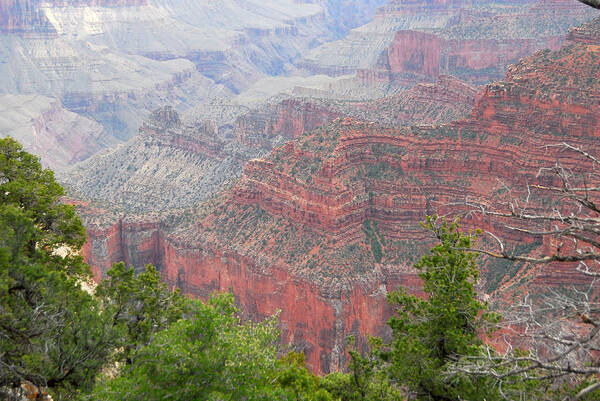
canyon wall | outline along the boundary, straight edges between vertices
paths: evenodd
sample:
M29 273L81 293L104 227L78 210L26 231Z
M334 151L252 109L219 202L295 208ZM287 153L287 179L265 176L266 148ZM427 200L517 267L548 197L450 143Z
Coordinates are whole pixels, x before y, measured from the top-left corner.
M311 367L317 372L329 372L343 369L348 361L344 351L348 334L355 334L361 346L366 345L363 332L388 338L389 333L381 320L391 316L392 311L385 300L387 292L402 286L412 293L422 294L420 280L414 272L401 272L383 269L377 282L365 283L349 291L341 288L324 288L308 280L292 275L286 266L259 266L254 259L224 249L207 247L205 243L164 235L170 230L158 221L116 217L114 224L104 225L87 224L89 240L83 250L93 268L94 276L98 280L113 263L124 261L127 265L141 268L144 264L151 263L160 268L164 278L171 286L180 288L187 294L205 299L214 292L232 291L246 318L260 320L279 312L282 343L291 344L297 349L304 351ZM86 219L91 219L89 205L80 205Z
M64 175L63 180L85 199L102 199L130 210L141 212L152 212L193 205L205 200L240 176L245 161L263 155L265 151L235 143L225 137L229 132L210 120L193 121L181 119L179 113L167 106L157 110L143 123L137 136L110 151L95 156L79 164Z
M234 126L234 134L237 140L250 146L264 146L270 149L271 140L279 136L287 140L297 138L303 133L314 129L329 122L342 115L330 106L322 105L308 99L287 99L272 106L263 107L263 110L258 110L245 114L237 119Z
M600 130L600 88L597 77L600 66L600 46L579 43L556 51L542 51L509 68L506 80L488 85L478 97L467 91L465 97L477 101L471 116L450 124L411 127L394 127L347 118L337 119L274 150L270 156L249 161L241 178L231 189L179 215L175 214L139 228L118 218L101 230L91 229L88 251L98 276L119 258L154 261L160 268L165 280L191 294L205 298L211 291L232 289L247 316L254 318L266 317L281 308L282 337L306 352L309 365L317 372L329 372L345 366L345 338L354 333L363 345L367 334L386 335L385 323L391 312L385 301L385 293L401 286L420 294L419 280L412 265L433 240L418 224L426 214L451 212L453 202L468 199L494 204L509 188L511 196L530 183L553 184L537 174L540 166L552 166L558 159L566 166L580 171L589 168L577 155L542 146L567 140L592 152L599 152L597 135ZM572 267L560 268L485 264L483 290L498 299L532 283L531 288L548 288L587 282ZM481 227L518 242L525 252L542 252L539 240L506 231L500 223L480 218L465 221L465 228Z
M484 2L462 1L410 1L398 0L380 8L372 22L353 31L344 40L326 44L308 53L299 65L310 72L334 75L356 73L361 82L368 85L388 84L394 87L409 87L418 82L433 82L441 74L453 75L473 84L485 83L502 78L505 66L540 49L549 48L555 50L559 49L570 27L592 19L595 15L592 9L581 4L567 0L513 2L491 1Z
M25 145L27 151L39 156L43 165L52 169L60 175L69 166L86 159L103 148L118 143L117 139L107 134L102 126L96 122L65 109L59 100L35 95L0 95L0 104L4 107L0 108L0 138L9 135Z
M72 188L87 199L103 199L124 208L144 212L162 211L172 207L188 207L212 197L242 175L244 166L249 160L263 156L271 149L342 116L349 115L367 121L375 121L401 125L446 123L469 114L477 96L476 89L454 78L445 76L434 84L422 84L402 93L373 101L360 102L310 98L278 98L256 108L250 108L217 102L210 106L181 114L169 107L158 109L143 123L138 136L109 152L104 152L70 169L63 179Z
M297 1L291 0L233 0L216 7L216 3L173 0L47 0L0 0L0 95L36 95L55 98L68 110L100 123L106 135L99 148L90 145L87 157L106 146L133 138L152 110L169 104L183 111L213 100L228 98L244 90L257 80L293 70L293 61L308 49L343 35L346 30L367 20L381 0L360 1L352 0ZM36 148L34 136L24 136L20 139L31 149ZM59 140L55 140L59 153L68 153ZM84 137L95 136L97 131L83 132ZM12 106L0 103L0 108ZM80 160L75 157L69 164Z
M413 31L398 31L390 45L373 69L359 71L361 75L368 81L373 78L403 85L409 85L411 81L429 81L434 80L441 74L450 74L470 82L483 83L490 81L502 74L505 66L535 52L537 50L547 48L556 50L561 47L563 36L550 37L544 40L532 39L445 39L437 35ZM422 48L419 43L428 43Z
M56 33L54 28L43 12L38 6L40 0L2 0L0 3L0 34L18 34L22 35L31 34L37 32L49 35Z
M305 71L280 80L303 81L299 85L289 84L291 94L303 93L313 98L338 96L343 99L362 101L422 82L435 84L441 75L451 74L473 84L479 84L501 74L505 65L542 46L558 47L568 26L590 17L579 6L567 7L561 2L534 6L529 2L488 1L474 5L468 1L394 1L374 12L384 1L332 0L232 0L215 7L216 3L173 0L80 0L74 1L0 0L0 94L39 95L58 99L67 110L97 122L104 127L105 138L95 138L88 151L77 151L86 158L108 146L131 139L154 109L170 104L181 112L244 92L274 76L291 73L302 67ZM303 98L292 115L275 117L268 104L254 116L239 120L234 136L241 144L241 153L255 157L260 151L249 149L257 146L264 150L342 115L365 116L337 108L323 107L323 102L306 102ZM307 73L357 74L354 79L339 80L303 75ZM59 138L52 141L59 146L58 153L68 155L70 151ZM36 149L34 136L22 136L29 149ZM83 143L97 135L97 130L83 133ZM252 96L235 98L239 104L251 104ZM431 109L432 121L443 115ZM82 159L78 156L64 162L71 164ZM372 21L344 34L373 17ZM549 15L546 8L553 8L555 12ZM293 120L295 125L290 127L286 121ZM428 46L419 46L425 39Z
M563 42L568 28L577 21L581 22L594 17L589 7L566 0L554 0L550 3L542 0L530 5L524 4L519 8L500 7L495 13L492 8L480 13L477 8L469 8L471 2L452 2L441 4L443 12L455 12L454 17L443 29L419 30L399 30L373 67L358 70L360 75L366 82L383 81L405 86L415 81L430 81L435 79L441 74L449 74L473 83L485 83L503 76L505 66L540 49L559 50ZM403 6L381 9L381 15L403 15ZM427 46L419 46L424 42Z

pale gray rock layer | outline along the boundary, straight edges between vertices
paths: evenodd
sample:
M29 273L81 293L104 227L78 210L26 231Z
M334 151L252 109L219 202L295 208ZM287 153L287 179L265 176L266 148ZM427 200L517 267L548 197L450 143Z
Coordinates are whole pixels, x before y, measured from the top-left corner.
M106 133L103 127L95 121L66 110L58 99L35 95L0 95L0 137L10 136L25 145L25 150L40 156L43 165L52 169L59 174L67 167L86 159L104 147L115 145L118 141Z
M87 199L107 201L129 211L138 212L157 211L194 205L211 197L240 177L246 162L250 159L266 155L266 150L246 146L234 140L227 134L231 124L245 109L216 102L209 108L209 112L231 117L221 127L211 121L201 121L200 115L188 114L184 120L174 109L169 107L157 110L144 125L137 136L112 150L100 153L72 168L63 179L78 195Z
M89 151L69 160L67 149L60 148L60 140L55 140L57 157L47 159L48 150L40 149L39 140L21 130L19 136L29 149L35 149L51 167L59 169L118 141L125 141L135 135L142 123L155 108L171 104L182 112L216 98L227 98L250 87L256 82L267 77L293 71L295 61L309 49L341 36L349 29L368 21L382 0L150 0L145 5L122 7L89 7L80 2L66 6L43 1L27 3L39 8L40 25L0 35L0 95L39 95L55 99L69 110L100 123L105 129L77 127L82 143L90 143ZM51 132L71 129L68 122L60 123L59 118ZM0 112L10 110L12 104L5 97L0 99ZM17 132L19 125L10 126L11 119L5 118L4 132ZM95 137L100 131L107 137L90 142L85 139ZM56 134L75 138L71 132ZM29 113L35 114L39 111L34 107Z

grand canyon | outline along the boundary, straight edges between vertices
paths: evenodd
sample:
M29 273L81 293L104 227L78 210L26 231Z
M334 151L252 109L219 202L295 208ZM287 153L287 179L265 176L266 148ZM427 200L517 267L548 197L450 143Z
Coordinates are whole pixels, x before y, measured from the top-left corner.
M588 169L575 155L545 146L566 142L596 155L600 150L600 19L596 10L572 0L475 1L461 0L278 1L88 0L72 1L0 0L0 135L14 137L52 169L68 191L66 202L77 206L89 236L82 253L99 281L120 260L140 271L148 262L156 266L167 285L204 300L212 293L231 291L245 318L258 321L279 312L281 341L303 351L311 371L323 374L347 369L347 338L354 335L364 349L369 335L390 336L386 322L393 312L385 297L399 287L422 297L422 283L413 265L434 241L420 225L427 215L460 213L455 205L468 199L493 204L508 188L517 192L543 180L538 169L560 162L572 169ZM494 307L524 291L590 283L576 268L484 261L478 290ZM490 219L469 215L463 227L498 232L515 242L520 253L535 254L552 246L539 238L514 234Z

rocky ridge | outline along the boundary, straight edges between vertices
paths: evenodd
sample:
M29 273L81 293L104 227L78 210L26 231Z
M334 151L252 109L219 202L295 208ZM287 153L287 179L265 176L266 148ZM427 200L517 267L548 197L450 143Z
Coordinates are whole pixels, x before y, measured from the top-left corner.
M395 126L404 125L433 124L443 124L462 119L470 114L475 103L479 96L479 89L451 76L440 75L436 83L419 83L407 91L366 102L354 104L352 108L345 107L345 115L351 116L360 120L373 121Z
M0 111L0 136L8 135L21 142L26 144L26 150L40 156L43 165L52 169L60 175L67 167L85 159L103 148L118 143L117 139L107 134L102 126L96 122L65 109L59 100L36 95L0 95L0 103L3 107Z
M453 75L472 83L482 84L501 77L507 64L513 63L539 49L550 48L555 50L559 48L569 27L580 24L593 18L594 14L590 9L567 0L555 0L549 5L547 0L519 2L506 2L440 1L427 2L408 0L396 0L379 9L373 22L356 29L346 38L341 41L326 44L310 52L300 64L309 71L334 75L356 73L360 79L371 84L384 83L396 86L412 86L415 82L435 80L441 74Z
M505 80L486 86L470 117L451 124L401 128L343 118L307 133L277 149L268 157L249 161L238 184L177 220L173 218L146 224L121 219L115 224L89 229L91 257L98 272L127 253L157 263L169 283L197 296L206 296L210 291L232 289L249 317L261 318L282 307L282 337L305 350L309 364L317 371L328 372L345 365L344 343L348 334L385 334L384 323L389 312L384 294L400 285L418 294L420 286L411 262L420 255L429 238L417 225L427 213L448 211L448 202L468 196L493 202L507 188L513 189L535 181L539 165L551 165L560 157L563 164L575 168L585 168L575 156L544 149L541 145L566 140L593 151L598 150L597 137L600 126L600 88L596 79L600 70L600 45L578 44L555 51L542 51L510 68ZM494 288L503 288L517 277L535 281L539 286L560 286L576 277L575 272L530 270L510 273L503 266L489 265L486 276L494 279ZM525 251L534 252L538 245L535 238L519 238ZM471 221L471 225L489 228L489 221Z
M591 22L593 23L586 24L576 27L571 28L568 33L566 38L565 45L588 44L592 45L600 43L600 24L596 21Z
M226 142L219 134L219 129L213 121L206 121L190 123L180 119L179 114L173 108L165 107L154 112L141 128L138 136L110 151L99 154L72 169L64 179L82 198L107 200L130 210L147 212L192 205L205 200L240 176L244 163L249 159L263 155L265 151Z
M211 197L241 176L245 164L250 160L264 155L272 148L343 116L350 115L369 121L384 121L404 125L448 122L469 113L475 101L476 89L450 77L444 77L436 84L424 84L398 95L372 102L349 102L310 98L276 98L254 109L218 101L181 115L169 107L159 109L143 125L138 136L111 151L102 153L70 169L64 180L85 199L100 199L112 202L122 208L139 212L159 211L174 207L190 207Z

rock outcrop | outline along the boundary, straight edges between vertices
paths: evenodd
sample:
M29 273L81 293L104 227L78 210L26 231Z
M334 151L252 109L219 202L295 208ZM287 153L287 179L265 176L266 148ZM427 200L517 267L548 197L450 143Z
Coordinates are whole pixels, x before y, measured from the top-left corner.
M0 95L0 136L11 136L25 145L27 151L40 156L43 165L52 169L60 175L67 167L86 159L103 148L118 143L117 139L107 134L102 126L96 122L65 109L59 100L35 95Z
M281 307L282 336L306 352L308 362L315 371L328 372L345 366L344 343L348 335L385 334L385 322L390 313L384 294L400 285L418 294L421 288L415 271L410 267L431 240L417 224L427 213L451 211L449 204L466 197L492 202L505 192L536 182L538 167L555 163L558 158L569 168L586 169L577 157L541 146L566 140L594 152L600 151L597 137L600 130L600 87L597 78L600 67L600 45L578 44L555 51L542 51L510 68L505 80L486 86L470 117L450 124L413 127L393 127L342 117L274 150L269 157L249 161L240 180L230 190L175 219L175 215L138 227L120 217L106 228L90 229L89 259L96 262L97 275L118 259L152 261L160 267L165 281L201 298L213 291L232 289L245 312L252 318L265 317ZM485 290L491 293L528 281L547 288L575 281L575 268L568 272L487 264ZM527 252L539 252L539 239L505 233ZM466 225L503 230L486 220L466 221Z
M217 191L226 186L241 175L244 163L252 158L264 155L264 150L244 146L227 138L230 134L225 126L218 127L214 121L192 121L182 119L177 111L167 106L154 112L142 126L138 135L129 141L108 152L101 153L76 166L65 175L64 180L84 198L106 200L130 210L149 212L194 205L211 197Z
M475 89L451 77L443 77L435 84L422 84L400 94L369 102L350 102L311 98L276 98L259 107L250 109L226 103L216 102L210 106L196 109L181 116L173 108L167 107L158 110L144 123L138 136L112 151L103 153L71 169L64 179L75 190L88 199L100 199L112 202L123 208L140 212L160 211L175 207L188 207L211 197L241 176L244 166L249 160L265 155L269 150L316 128L327 124L340 117L349 115L367 121L376 121L399 125L446 123L467 115L471 110L477 94Z
M234 127L234 135L239 142L251 146L261 146L270 149L274 141L281 143L282 141L297 138L305 132L310 131L343 115L326 103L316 102L310 99L297 99L291 98L252 111L237 118Z
M586 44L594 45L600 43L600 24L597 19L590 23L576 27L570 29L568 33L566 38L565 45Z
M356 72L362 81L372 84L385 83L396 86L412 86L415 82L434 81L441 73L456 76L468 82L479 84L498 79L503 75L505 66L540 49L548 48L556 50L560 48L569 27L592 19L595 15L589 7L566 0L553 0L551 5L546 0L517 2L487 1L484 8L480 1L475 5L473 1L430 1L396 0L380 8L373 22L355 30L342 41L326 44L314 50L307 55L301 65L309 71L336 75Z

